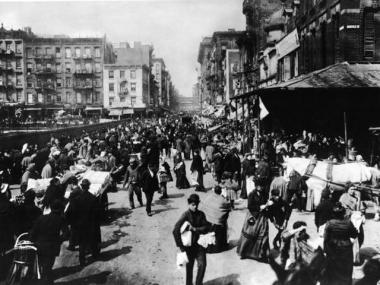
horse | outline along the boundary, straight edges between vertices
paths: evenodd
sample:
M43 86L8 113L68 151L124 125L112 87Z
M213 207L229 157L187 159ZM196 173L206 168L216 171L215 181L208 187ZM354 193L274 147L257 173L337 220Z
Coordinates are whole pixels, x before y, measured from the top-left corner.
M380 171L374 168L367 166L360 162L356 162L341 164L334 164L324 161L319 161L295 157L286 159L284 165L286 169L284 176L287 180L293 171L295 171L301 175L308 177L306 183L309 189L313 191L314 196L313 198L314 206L318 205L320 201L322 190L330 185L337 190L343 190L345 185L348 183L369 183L373 186L377 185L380 177Z

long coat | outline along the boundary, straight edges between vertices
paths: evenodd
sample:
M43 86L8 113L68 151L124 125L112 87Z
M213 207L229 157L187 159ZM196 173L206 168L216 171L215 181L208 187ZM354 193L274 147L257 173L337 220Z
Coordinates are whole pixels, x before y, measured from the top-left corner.
M156 173L153 173L153 178L152 176L149 170L150 169L144 169L146 170L142 173L141 178L140 185L141 183L142 191L145 193L153 193L159 189L158 179Z

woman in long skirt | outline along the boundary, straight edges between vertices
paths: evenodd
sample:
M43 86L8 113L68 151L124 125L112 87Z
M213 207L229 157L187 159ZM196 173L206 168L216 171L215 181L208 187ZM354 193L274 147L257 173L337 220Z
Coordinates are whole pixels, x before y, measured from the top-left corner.
M188 180L186 176L186 171L185 164L183 161L180 153L178 153L177 156L176 160L176 164L174 165L174 169L176 176L176 187L179 189L185 189L190 188L190 185Z
M269 250L269 235L268 214L266 200L262 192L263 191L261 186L257 186L257 188L248 195L248 210L242 230L241 236L238 243L237 252L241 259L249 258L265 262L267 261Z

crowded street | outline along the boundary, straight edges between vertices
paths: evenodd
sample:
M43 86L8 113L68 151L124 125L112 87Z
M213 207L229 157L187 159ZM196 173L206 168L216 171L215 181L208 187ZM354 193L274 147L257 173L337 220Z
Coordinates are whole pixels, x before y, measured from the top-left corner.
M380 285L380 0L230 0L0 1L0 285L119 285Z

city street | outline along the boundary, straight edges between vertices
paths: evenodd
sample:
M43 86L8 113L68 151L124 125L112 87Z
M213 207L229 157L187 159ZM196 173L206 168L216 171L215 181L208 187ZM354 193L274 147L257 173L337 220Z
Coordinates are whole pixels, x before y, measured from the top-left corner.
M102 226L102 251L99 259L93 262L89 256L90 264L83 269L79 268L78 252L67 251L67 241L63 244L60 257L56 261L54 272L57 284L118 284L151 285L155 284L166 285L175 285L184 284L184 269L176 269L176 255L177 251L172 234L173 226L179 217L187 208L187 196L194 192L193 188L186 190L177 190L173 184L169 183L169 199L164 201L158 200L159 194L155 194L153 209L154 214L151 218L147 216L144 208L136 208L133 212L129 210L127 196L125 191L109 194L111 223ZM238 202L236 209L231 213L228 221L229 227L228 231L230 246L230 250L220 253L207 255L207 266L204 285L233 285L272 284L276 277L268 264L257 262L253 260L241 260L236 253L236 244L239 238L246 211L246 200ZM362 249L368 252L369 248L380 250L378 243L380 230L380 224L368 219L365 225L365 241ZM313 221L314 213L301 213L293 212L289 225L292 225L295 220L301 219L307 222L308 230L312 237L316 237L315 226ZM207 173L205 177L205 185L208 189L213 186L214 182L211 174ZM359 267L354 267L354 276L357 278L363 276ZM198 193L202 200L208 193ZM273 227L271 227L270 240L273 240ZM186 161L188 177L190 161Z

